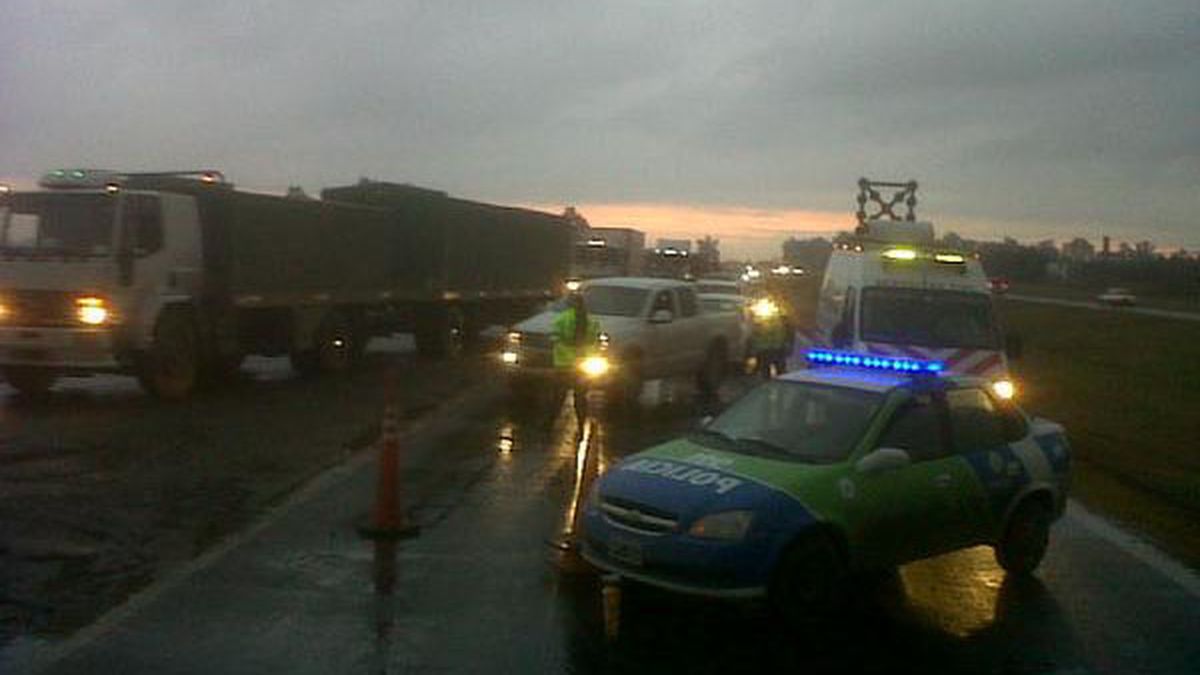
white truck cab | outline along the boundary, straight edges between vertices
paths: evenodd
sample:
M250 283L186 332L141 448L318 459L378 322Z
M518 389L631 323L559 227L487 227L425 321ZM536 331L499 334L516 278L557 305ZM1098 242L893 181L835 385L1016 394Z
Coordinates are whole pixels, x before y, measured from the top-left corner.
M156 323L164 308L174 303L189 303L199 291L202 265L199 216L193 197L166 192L122 189L111 172L81 169L52 171L40 181L44 191L0 194L0 370L8 382L17 389L34 395L48 389L59 375L132 370L152 342Z
M880 354L944 361L949 372L980 376L992 380L998 393L1012 395L1004 339L997 325L987 278L978 259L973 255L936 246L931 223L920 221L874 220L863 223L855 241L837 245L830 258L821 287L816 318L816 345Z

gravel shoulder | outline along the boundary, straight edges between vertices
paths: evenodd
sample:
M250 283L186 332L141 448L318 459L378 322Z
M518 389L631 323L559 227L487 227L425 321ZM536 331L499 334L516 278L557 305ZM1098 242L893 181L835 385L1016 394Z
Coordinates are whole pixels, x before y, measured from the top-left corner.
M171 568L198 555L226 535L238 531L309 478L370 443L378 429L386 372L394 369L403 426L414 421L481 379L482 357L440 364L418 361L395 343L369 352L362 368L345 378L301 379L292 374L285 361L261 359L248 364L238 382L183 404L165 404L141 395L126 377L66 381L47 402L30 402L10 393L0 405L0 645L23 636L53 641L83 626Z

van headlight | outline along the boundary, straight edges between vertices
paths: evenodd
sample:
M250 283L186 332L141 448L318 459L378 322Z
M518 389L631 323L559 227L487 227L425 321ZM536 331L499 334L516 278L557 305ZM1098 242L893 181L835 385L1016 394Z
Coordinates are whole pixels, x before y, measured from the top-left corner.
M733 510L707 515L696 520L688 530L690 536L707 539L730 541L738 541L744 539L753 521L753 512L746 510Z
M75 299L76 313L76 318L82 323L88 325L95 326L103 324L109 320L110 316L110 311L104 298L98 297L88 296Z
M611 367L609 360L603 356L594 355L584 358L578 365L579 370L586 376L590 378L598 378L608 373Z
M994 394L999 398L1003 400L1010 400L1014 398L1016 393L1015 383L1009 379L1002 379L992 382L991 387Z

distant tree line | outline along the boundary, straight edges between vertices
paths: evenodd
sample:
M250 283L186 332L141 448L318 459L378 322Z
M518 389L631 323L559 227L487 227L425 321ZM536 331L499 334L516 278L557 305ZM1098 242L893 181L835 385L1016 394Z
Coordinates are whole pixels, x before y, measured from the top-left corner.
M1167 255L1157 252L1152 242L1121 243L1113 250L1098 250L1087 240L1076 238L1059 246L1054 240L1044 240L1031 244L1024 244L1010 237L997 241L975 241L949 232L936 242L939 247L978 254L988 277L1004 277L1017 282L1053 282L1088 288L1126 286L1147 295L1200 298L1200 256L1180 250ZM784 262L802 266L814 274L823 271L834 245L853 241L852 233L842 232L829 239L821 237L806 239L789 238L782 245Z

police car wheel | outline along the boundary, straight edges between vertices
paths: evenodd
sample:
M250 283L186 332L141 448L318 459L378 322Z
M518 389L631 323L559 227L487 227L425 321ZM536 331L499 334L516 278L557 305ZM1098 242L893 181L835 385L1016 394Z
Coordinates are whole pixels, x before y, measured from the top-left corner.
M805 627L815 625L827 625L844 604L847 576L844 562L836 545L827 535L813 535L797 541L786 550L776 568L768 595L773 609L792 627Z
M995 546L995 554L998 564L1009 573L1023 575L1032 573L1040 564L1048 544L1051 515L1049 508L1039 499L1028 499L1019 505L1010 518L1001 541Z

